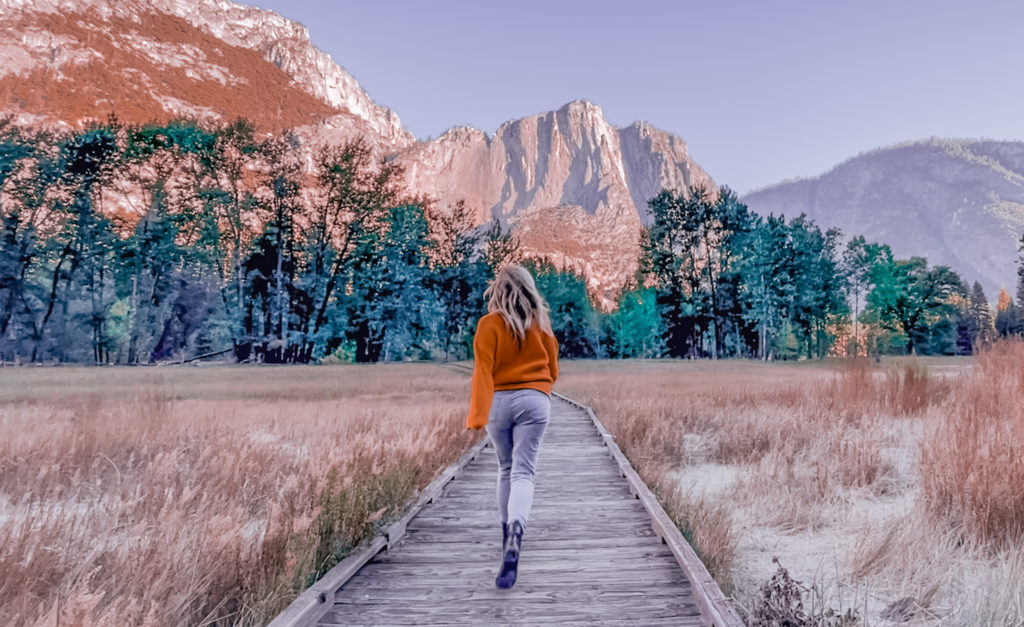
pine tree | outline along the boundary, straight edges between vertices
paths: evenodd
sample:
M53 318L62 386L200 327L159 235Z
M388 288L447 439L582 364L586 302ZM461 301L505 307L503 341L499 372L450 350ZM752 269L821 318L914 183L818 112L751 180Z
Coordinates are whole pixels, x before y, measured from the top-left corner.
M852 313L853 329L850 353L855 356L860 354L859 342L861 337L859 322L863 299L870 288L872 254L864 237L859 235L851 239L843 253L841 266L847 288L847 293L852 301Z
M972 343L972 353L992 342L995 336L994 322L990 306L982 285L977 281L973 284L970 299L970 314L973 332Z
M789 319L795 289L792 250L789 231L783 217L769 216L763 220L759 219L745 237L742 245L745 252L738 264L741 279L740 295L744 302L744 318L757 329L756 354L760 359L769 360L773 358L776 335L780 332L784 321Z
M534 276L538 289L549 305L552 328L559 345L559 355L568 358L585 358L600 356L600 326L599 315L590 303L585 280L574 272L557 270L551 263L531 261L526 264Z
M54 267L47 240L50 235L44 225L58 223L62 220L62 205L54 191L63 186L64 167L60 151L61 137L46 131L29 131L13 126L10 118L0 119L0 359L19 360L23 354L31 354L34 361L44 337L47 292L40 280L47 278L47 266ZM55 280L59 280L70 251L62 248L61 262L56 264Z
M249 358L251 343L245 340L243 327L246 307L244 262L259 233L253 231L253 225L262 225L268 221L268 209L265 195L269 188L266 164L263 158L266 145L257 134L254 126L245 119L238 119L217 130L214 144L202 160L206 170L204 180L206 210L213 215L211 243L221 264L219 269L220 289L226 315L226 325L229 331L236 358L242 360Z
M172 305L189 306L178 299L181 288L188 282L187 267L192 253L182 231L187 231L193 215L188 209L190 198L182 198L183 183L181 173L190 154L177 143L181 136L180 122L164 126L150 125L125 129L125 149L119 184L141 196L135 223L122 226L131 233L118 245L121 295L127 307L126 338L127 362L133 364L149 362L171 316L182 314ZM172 351L166 341L159 358L165 358L185 349L181 342Z
M793 272L796 279L791 319L794 330L802 341L808 356L825 357L830 347L830 340L825 330L826 324L830 318L846 314L847 309L843 294L845 290L844 280L839 265L836 249L840 234L834 229L823 232L810 220L802 215L790 222L789 227L793 251Z
M64 146L65 175L69 181L70 194L69 213L69 243L72 261L67 276L67 287L76 290L76 295L88 305L75 316L76 321L88 328L91 346L91 358L94 364L108 363L110 359L110 345L107 328L109 309L115 300L112 288L111 258L116 237L109 219L96 206L102 189L117 166L119 155L115 127L98 126L72 137ZM68 323L68 302L65 298L64 324Z
M655 303L656 298L654 290L650 288L642 288L623 292L618 299L615 311L601 318L602 330L602 338L601 343L607 356L613 358L658 357L662 355L660 320Z
M429 245L427 223L421 207L414 204L406 204L388 209L379 222L361 233L354 249L346 286L347 336L355 344L355 359L359 362L391 361L412 358L422 359L432 357L434 348L429 342L444 311L437 298L431 298L426 251Z

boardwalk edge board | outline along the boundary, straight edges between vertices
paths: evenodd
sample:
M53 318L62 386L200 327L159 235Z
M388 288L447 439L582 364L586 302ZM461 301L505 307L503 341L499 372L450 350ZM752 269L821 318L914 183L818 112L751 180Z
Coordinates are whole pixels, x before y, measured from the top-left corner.
M597 417L591 408L560 393L552 391L552 395L586 412L608 448L612 457L629 484L630 491L639 499L652 519L652 528L668 547L694 588L694 599L706 620L714 627L742 627L744 624L700 559L654 495L632 466L615 441L614 437Z
M333 606L335 593L367 563L382 551L390 549L396 545L404 535L408 524L426 505L434 501L441 493L444 487L458 475L487 445L487 438L482 438L458 460L449 466L421 491L416 503L400 518L386 527L366 545L344 559L303 592L282 612L267 627L300 627L314 623Z

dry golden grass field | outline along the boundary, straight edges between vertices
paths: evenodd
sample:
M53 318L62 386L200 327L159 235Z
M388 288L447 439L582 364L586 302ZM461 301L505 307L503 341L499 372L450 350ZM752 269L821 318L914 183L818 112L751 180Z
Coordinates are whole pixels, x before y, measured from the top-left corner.
M468 391L465 378L427 364L356 367L49 368L0 370L0 625L147 625L264 624L307 585L374 529L374 522L388 519L473 441L463 424Z
M750 620L772 618L779 590L761 587L778 570L774 556L803 587L804 610L809 619L851 612L866 624L1023 625L1024 617L1024 343L1002 345L975 359L904 359L882 363L769 365L747 362L578 362L565 365L558 390L593 406L647 482L652 485L725 590L734 594L741 613Z
M0 377L0 624L85 625L263 624L313 579L405 506L417 491L477 437L463 430L469 378L431 364L400 364L380 366L2 369ZM749 362L567 361L555 389L592 405L746 616L768 615L761 586L777 571L773 556L802 584L805 613L854 610L866 624L1024 625L1024 344L1007 344L973 360L907 360L873 363L762 364Z

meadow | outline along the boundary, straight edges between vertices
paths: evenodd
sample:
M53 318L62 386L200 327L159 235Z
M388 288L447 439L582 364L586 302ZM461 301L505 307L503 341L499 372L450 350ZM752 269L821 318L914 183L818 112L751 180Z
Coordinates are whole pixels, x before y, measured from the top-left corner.
M421 487L479 437L463 429L469 378L431 364L300 367L26 368L0 370L0 624L55 625L264 624L315 578L405 507ZM1024 344L1007 342L974 358L768 364L746 361L566 361L556 389L592 406L748 620L791 612L839 626L843 612L860 617L857 624L1021 625L1024 615ZM782 565L799 585L765 586ZM792 589L802 597L803 609L794 609Z
M734 596L742 616L756 624L770 624L771 619L802 617L819 625L876 624L1024 625L1024 383L1024 344L1007 342L971 359L905 359L882 362L768 364L722 361L675 362L655 361L566 363L558 390L591 405L688 537L723 588ZM780 577L779 566L784 567L790 580Z
M326 571L383 522L396 515L439 470L456 459L475 437L464 429L466 380L430 364L310 367L43 368L0 369L0 625L264 625L319 573Z

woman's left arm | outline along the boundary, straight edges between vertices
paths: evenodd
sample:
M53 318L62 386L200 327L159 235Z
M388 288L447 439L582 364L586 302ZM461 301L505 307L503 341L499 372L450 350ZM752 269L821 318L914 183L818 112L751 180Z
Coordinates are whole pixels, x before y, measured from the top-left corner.
M558 358L558 352L559 348L557 340L553 335L542 333L545 349L548 355L548 362L549 372L552 379L552 384L556 381L559 375Z

